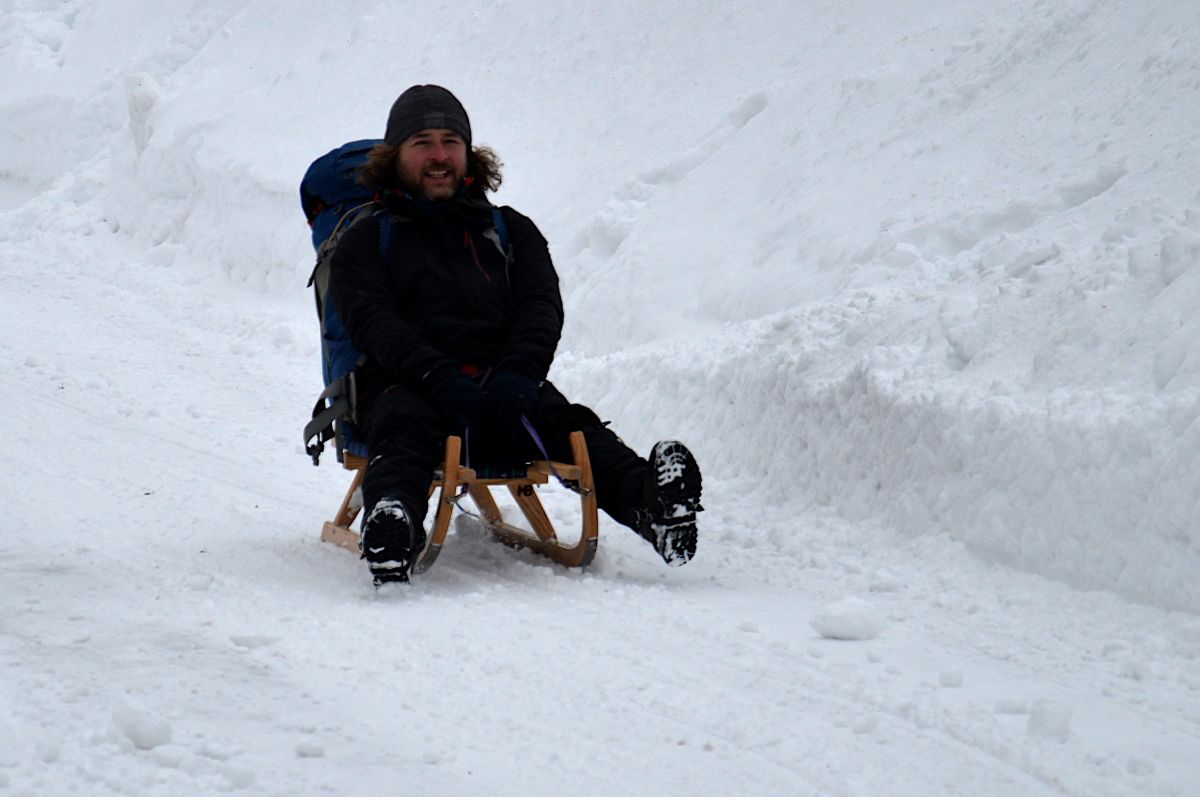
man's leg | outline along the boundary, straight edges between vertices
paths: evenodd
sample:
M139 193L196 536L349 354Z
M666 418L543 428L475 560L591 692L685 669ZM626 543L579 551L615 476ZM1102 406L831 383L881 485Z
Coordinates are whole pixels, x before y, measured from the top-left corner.
M570 461L569 434L578 430L584 434L592 467L598 506L618 522L636 531L651 543L669 565L685 564L695 553L697 541L696 512L700 511L701 477L698 465L686 446L673 440L657 443L648 460L637 455L588 407L570 403L550 382L544 382L539 395L539 405L529 417L554 460Z
M363 553L377 584L392 581L407 581L409 570L425 544L423 521L428 507L428 491L434 470L442 454L446 433L441 417L422 395L402 387L392 387L367 407L365 430L369 458L363 486L364 519L362 526Z
M586 406L570 403L550 382L544 382L540 390L538 406L528 416L552 459L569 462L572 457L568 438L573 431L582 431L588 448L599 508L624 525L634 527L634 509L643 503L643 486L650 464L631 449ZM518 426L512 430L514 443L518 442L525 458L537 458L541 455L527 433Z

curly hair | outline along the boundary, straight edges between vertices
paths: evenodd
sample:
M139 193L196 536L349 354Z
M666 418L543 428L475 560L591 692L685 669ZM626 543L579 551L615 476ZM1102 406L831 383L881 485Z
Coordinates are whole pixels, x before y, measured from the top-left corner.
M369 150L366 163L359 169L358 182L362 185L382 191L402 189L396 163L399 147L381 143ZM493 150L487 147L473 147L467 155L467 176L464 181L467 185L469 194L482 198L486 192L498 190L502 182L501 168L503 164Z

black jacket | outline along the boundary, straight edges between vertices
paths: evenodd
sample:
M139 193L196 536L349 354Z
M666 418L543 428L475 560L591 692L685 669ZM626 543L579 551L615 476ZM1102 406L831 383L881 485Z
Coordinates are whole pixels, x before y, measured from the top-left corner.
M508 264L496 241L484 235L493 228L492 206L483 200L462 197L432 205L391 194L382 201L390 215L390 243L385 258L381 252L380 215L369 216L354 224L339 240L331 263L330 296L354 344L368 359L359 369L360 398L368 399L395 383L423 390L430 375L467 364L511 370L537 381L545 379L561 334L563 309L558 282L545 239L531 220L508 207L502 209L513 257Z

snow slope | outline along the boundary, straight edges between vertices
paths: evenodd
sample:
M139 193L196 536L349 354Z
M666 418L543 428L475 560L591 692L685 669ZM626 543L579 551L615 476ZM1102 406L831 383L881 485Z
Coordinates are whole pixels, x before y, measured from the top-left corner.
M0 790L20 794L560 794L1191 794L1200 771L1200 358L1200 197L1193 177L1200 155L1200 10L1185 2L874 3L643 4L345 3L334 19L323 4L243 1L145 3L25 1L0 5L0 387L9 453L0 471ZM294 189L310 159L347 139L379 134L393 96L413 81L448 84L466 103L479 142L493 145L507 163L500 200L534 217L553 244L569 314L554 381L599 411L640 451L667 434L689 441L707 471L701 555L685 569L666 571L643 543L605 519L597 564L577 574L491 544L464 528L414 590L378 599L360 563L315 539L345 486L341 470L307 467L298 434L317 388L316 330L304 283L312 260ZM574 522L570 500L546 495L558 524Z

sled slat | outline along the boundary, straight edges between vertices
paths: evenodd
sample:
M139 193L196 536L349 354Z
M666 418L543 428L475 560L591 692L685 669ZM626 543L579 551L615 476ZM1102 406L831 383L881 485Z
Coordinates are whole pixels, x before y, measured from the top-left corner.
M563 479L570 481L577 481L581 478L582 470L579 466L556 462L551 463L543 460L533 462L529 469L535 471L547 478L557 472L557 475Z
M476 481L469 485L469 494L486 522L490 526L503 522L503 516L491 494L490 490L487 485Z
M327 521L323 526L321 538L322 542L328 542L355 553L360 553L360 538L359 534L344 526L340 526Z
M556 542L556 534L551 523L533 489L525 485L509 484L507 488L541 542Z

